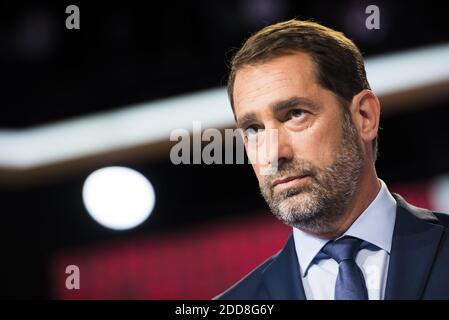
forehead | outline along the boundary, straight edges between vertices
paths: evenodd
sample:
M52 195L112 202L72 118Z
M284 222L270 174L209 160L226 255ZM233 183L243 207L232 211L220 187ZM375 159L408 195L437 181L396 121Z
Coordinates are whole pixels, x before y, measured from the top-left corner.
M236 115L249 107L256 107L269 104L273 101L286 98L290 96L297 95L305 96L313 93L317 86L316 81L314 64L309 54L305 53L297 53L279 57L259 64L246 66L237 71L234 84L234 89L233 96Z

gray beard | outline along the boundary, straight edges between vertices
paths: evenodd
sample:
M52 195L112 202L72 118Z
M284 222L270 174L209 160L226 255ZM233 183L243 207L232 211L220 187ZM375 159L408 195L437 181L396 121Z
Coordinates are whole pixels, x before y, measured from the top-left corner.
M276 175L266 177L260 188L262 195L266 201L275 217L287 225L314 233L328 233L333 231L335 224L344 214L347 210L357 188L364 161L361 146L358 142L358 134L351 120L349 115L343 115L343 134L340 147L333 164L324 169L318 169L310 162L300 159L294 159L280 167ZM298 175L308 175L308 180L301 185L278 193L273 193L272 186L273 181L284 176L296 176Z

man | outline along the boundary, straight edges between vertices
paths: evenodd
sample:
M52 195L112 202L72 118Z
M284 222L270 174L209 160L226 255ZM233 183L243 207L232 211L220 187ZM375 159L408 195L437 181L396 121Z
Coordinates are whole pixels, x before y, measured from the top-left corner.
M249 38L233 58L228 85L228 91L237 124L244 134L247 151L249 138L260 136L271 129L277 131L277 148L270 161L277 162L277 171L270 175L261 174L261 164L256 161L252 164L260 185L261 192L274 215L283 222L293 227L293 232L283 249L217 298L222 299L449 299L449 246L448 233L449 217L410 205L398 195L389 193L387 185L376 176L377 137L380 114L380 105L367 80L362 55L353 42L340 33L313 22L291 20L266 27Z

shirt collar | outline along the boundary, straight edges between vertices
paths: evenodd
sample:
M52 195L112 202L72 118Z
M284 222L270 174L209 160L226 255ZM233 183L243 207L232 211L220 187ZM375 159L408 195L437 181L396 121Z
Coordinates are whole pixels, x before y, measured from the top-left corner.
M385 183L380 178L381 188L376 197L359 217L354 222L346 232L341 237L346 235L356 237L372 244L385 251L389 254L391 250L391 246L396 213L396 201L389 191ZM306 272L313 260L328 240L319 238L293 227L293 234L297 256L299 261L302 278L305 276Z

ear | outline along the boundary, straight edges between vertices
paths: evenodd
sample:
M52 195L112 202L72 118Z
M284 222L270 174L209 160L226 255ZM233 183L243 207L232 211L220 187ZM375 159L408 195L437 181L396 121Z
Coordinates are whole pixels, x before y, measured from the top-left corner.
M362 139L365 143L370 143L377 135L379 126L380 116L380 103L376 95L370 90L364 89L353 97L351 105L351 112L354 123L357 128L360 135Z

